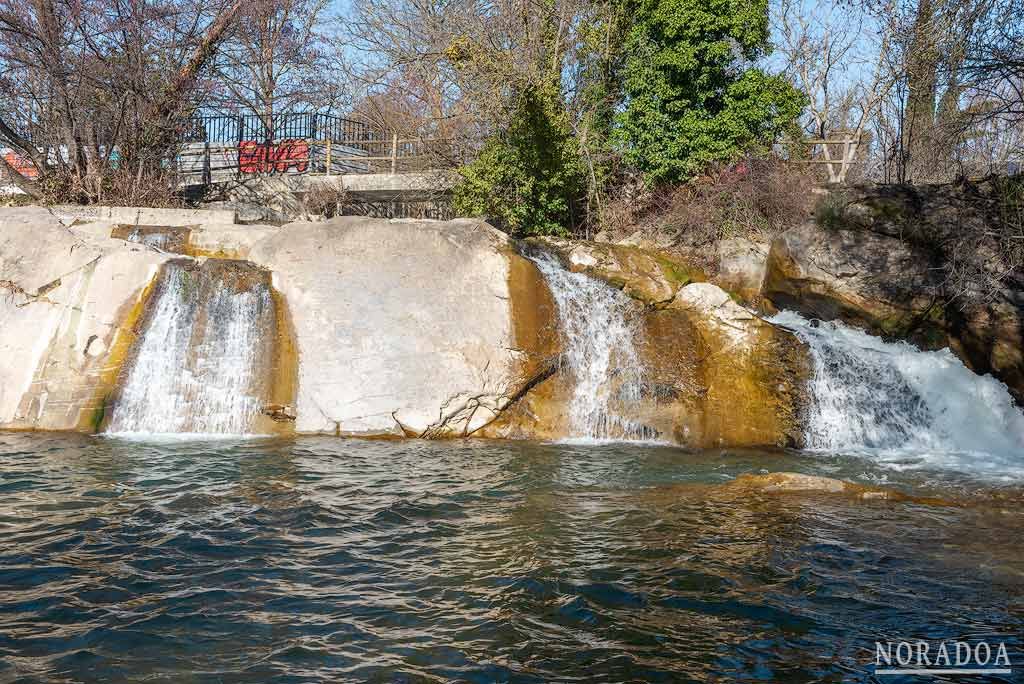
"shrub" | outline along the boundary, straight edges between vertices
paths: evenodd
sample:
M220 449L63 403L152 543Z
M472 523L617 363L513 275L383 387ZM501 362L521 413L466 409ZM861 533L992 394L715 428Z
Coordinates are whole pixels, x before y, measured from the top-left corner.
M666 246L699 248L722 239L740 237L766 242L780 232L806 220L812 215L817 198L813 191L815 178L808 169L773 159L748 159L732 165L722 166L691 181L671 186L664 186L639 196L636 191L616 201L618 226L609 226L614 238L639 230L650 239Z
M628 4L632 24L627 36L624 76L625 107L619 117L618 135L627 162L643 173L649 186L691 179L713 162L733 161L753 149L770 147L781 132L792 129L807 99L785 79L767 74L754 65L770 51L767 0L722 0L712 3L689 0L631 0Z
M344 189L330 184L314 183L304 195L303 200L304 207L307 213L330 218L341 215L345 205L347 193Z
M581 199L586 195L584 169L557 86L529 86L520 95L507 129L491 137L485 144L478 158L460 169L461 181L454 190L453 209L458 215L486 217L502 229L516 236L541 235L568 235L580 219Z

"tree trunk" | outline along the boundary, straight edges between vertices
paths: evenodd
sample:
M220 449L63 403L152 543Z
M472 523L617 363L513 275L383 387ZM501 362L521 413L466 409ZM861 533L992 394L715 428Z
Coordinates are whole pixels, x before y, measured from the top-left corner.
M937 72L939 64L939 49L936 41L935 10L931 0L919 0L907 65L907 82L908 90L906 115L903 126L903 137L902 144L906 158L905 180L924 180L932 170L934 162L933 154L937 81Z

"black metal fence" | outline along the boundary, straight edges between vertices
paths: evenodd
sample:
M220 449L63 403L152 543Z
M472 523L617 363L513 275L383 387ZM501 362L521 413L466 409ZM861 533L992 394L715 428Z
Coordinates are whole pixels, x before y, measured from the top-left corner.
M244 141L268 142L286 140L378 141L384 139L384 133L372 127L368 122L322 113L299 112L275 114L268 122L266 117L253 114L235 115L206 115L196 116L191 119L182 141L186 143L236 143Z

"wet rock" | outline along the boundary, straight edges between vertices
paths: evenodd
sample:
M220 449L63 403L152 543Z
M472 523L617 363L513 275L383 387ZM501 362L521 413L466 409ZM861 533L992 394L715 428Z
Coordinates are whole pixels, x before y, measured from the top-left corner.
M628 244L617 244L544 238L529 241L558 255L565 267L574 272L581 272L602 280L622 289L629 295L652 306L662 306L668 303L682 287L692 282L701 282L707 280L706 274L701 269L685 263L678 257Z
M926 350L949 347L972 371L991 374L1007 384L1018 403L1024 403L1024 274L1019 270L1020 249L1012 213L1007 214L1007 179L989 179L983 182L925 186L863 186L828 199L816 222L810 222L782 233L771 244L762 295L773 305L824 320L840 319L890 339L904 339Z
M292 422L296 420L296 413L294 407L280 404L269 404L263 407L262 413L277 422Z
M45 208L0 209L0 427L93 431L103 418L105 396L112 391L120 365L135 335L134 327L146 289L167 257L150 249L62 223Z
M695 446L731 445L736 446L759 445L801 446L803 438L802 412L807 400L807 380L811 372L807 347L790 332L770 324L736 303L720 287L707 283L695 283L682 288L665 311L651 314L647 323L644 359L653 380L672 382L680 399L673 413L672 433L677 441Z
M820 494L839 495L865 501L882 501L907 502L943 506L955 506L963 504L944 499L909 495L894 489L874 487L828 477L792 472L743 473L720 488L725 491L744 495L759 494L781 495L788 494Z
M766 322L734 302L725 291L706 282L684 286L667 306L643 311L642 334L638 350L643 366L643 385L640 398L628 401L628 416L661 440L696 447L727 446L799 446L803 438L802 410L807 399L806 383L810 370L806 347L791 333ZM551 374L529 390L480 434L491 437L547 439L569 438L569 408L574 390L568 372L556 365Z

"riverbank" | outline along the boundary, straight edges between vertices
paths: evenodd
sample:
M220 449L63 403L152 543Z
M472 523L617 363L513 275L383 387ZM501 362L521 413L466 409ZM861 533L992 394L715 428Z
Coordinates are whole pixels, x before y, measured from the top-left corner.
M5 273L0 346L0 425L7 428L139 433L310 434L388 437L643 440L691 446L823 446L848 450L918 448L1009 454L1024 446L1024 418L1000 384L958 369L955 359L884 346L906 338L924 353L942 345L979 372L978 353L990 361L987 368L1019 395L1015 315L1005 304L1021 294L1012 275L1001 281L1001 327L972 328L995 319L962 312L926 279L933 272L921 249L897 232L935 211L862 197L780 234L763 250L701 268L680 251L638 245L549 239L516 242L481 221L392 221L352 217L279 226L241 226L220 222L182 226L132 225L97 217L62 219L41 208L7 209L0 217L0 253ZM846 321L883 335L874 357L841 347L852 339L842 328L812 335L813 319ZM969 413L987 440L965 440L949 426ZM954 406L931 387L955 381L963 400ZM781 306L803 315L808 326L769 318Z

